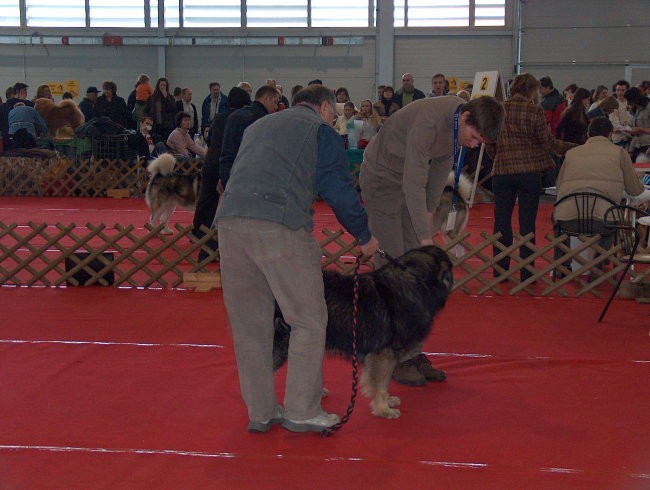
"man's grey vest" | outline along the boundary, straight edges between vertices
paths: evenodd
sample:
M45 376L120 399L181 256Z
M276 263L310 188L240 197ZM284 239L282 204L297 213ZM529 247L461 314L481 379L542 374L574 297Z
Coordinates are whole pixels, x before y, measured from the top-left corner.
M305 106L296 107L263 117L247 128L232 169L231 176L217 210L216 219L233 216L252 218L280 223L294 230L301 228L311 231L313 227L311 206L315 197L315 175L317 160L317 129L326 122L312 109Z

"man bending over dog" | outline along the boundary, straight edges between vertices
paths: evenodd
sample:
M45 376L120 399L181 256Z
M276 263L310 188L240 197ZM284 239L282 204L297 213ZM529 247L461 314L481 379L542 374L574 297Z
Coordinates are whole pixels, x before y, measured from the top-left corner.
M322 383L322 364L325 346L327 315L321 266L321 248L311 233L313 226L311 206L316 194L320 194L332 207L340 223L358 240L363 254L370 257L377 249L378 243L368 230L366 214L355 191L340 137L332 126L337 104L331 90L315 84L297 93L291 108L259 119L246 130L228 182L217 209L222 283L225 303L232 330L242 396L247 406L250 432L267 432L272 424L282 423L285 429L297 432L320 431L339 422L339 416L324 412L321 407ZM284 408L276 401L273 368L274 298L291 328ZM278 145L278 141L286 142L288 137L291 143Z
M454 161L454 149L461 146L473 148L487 140L496 141L504 119L504 107L493 97L480 97L468 103L455 95L417 100L393 114L367 146L360 172L360 188L368 214L371 231L378 239L383 249L395 258L414 248L433 244L432 219ZM403 384L414 386L424 385L428 381L444 381L446 373L432 368L419 343L411 352L406 353L393 373L393 379ZM375 255L375 268L383 265L386 259ZM457 131L453 129L457 118Z

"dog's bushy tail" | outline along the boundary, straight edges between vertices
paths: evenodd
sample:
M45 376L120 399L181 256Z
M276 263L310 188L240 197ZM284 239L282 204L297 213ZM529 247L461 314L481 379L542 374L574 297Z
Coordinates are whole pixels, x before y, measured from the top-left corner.
M168 153L164 153L155 159L151 161L148 165L147 170L151 175L152 177L159 174L162 175L167 175L173 172L176 163L176 159L173 155Z
M459 180L458 192L465 201L469 201L471 195L471 191L473 184L472 180L468 178L465 174L461 173ZM447 180L446 187L454 188L454 183L455 175L453 171L449 173Z

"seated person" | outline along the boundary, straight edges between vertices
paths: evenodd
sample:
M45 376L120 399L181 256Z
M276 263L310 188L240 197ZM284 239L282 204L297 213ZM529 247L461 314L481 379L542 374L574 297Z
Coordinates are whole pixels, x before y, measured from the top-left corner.
M176 117L177 127L171 133L168 138L166 143L172 153L176 155L191 158L192 156L190 152L199 157L204 158L206 154L206 149L196 144L193 140L189 133L189 129L191 122L191 117L189 113L185 112L179 112Z
M353 102L349 101L344 103L343 114L337 117L336 122L334 126L338 133L343 136L348 134L347 125L348 121L352 120L356 113L355 107Z
M47 126L44 120L34 107L28 106L23 102L16 102L13 108L9 111L8 118L8 134L11 135L15 134L20 129L26 129L28 133L29 133L35 137L47 134Z
M382 125L381 119L369 99L366 99L361 102L358 114L355 116L355 120L362 121L361 131L356 135L357 143L360 148L366 148L359 143L364 140L366 143L376 135Z
M644 192L644 187L634 171L629 154L622 148L611 142L613 124L605 117L595 117L588 126L588 138L585 144L572 149L567 152L557 180L557 201L570 194L580 192L593 192L608 198L617 203L623 199L623 191L632 196L636 196ZM557 233L560 226L567 231L578 231L579 225L576 207L573 201L567 200L557 205L554 215ZM603 236L599 243L602 248L607 249L613 244L614 236L613 230L605 227L602 221L607 210L611 205L603 200L599 200L593 211L594 222L592 228L593 232Z
M154 158L160 155L160 154L168 152L168 149L164 142L161 141L157 142L151 132L153 127L153 117L145 115L141 121L140 120L139 132L135 134L133 138L134 143L131 143L132 139L129 137L129 142L135 147L139 158L144 158L148 161L150 158Z

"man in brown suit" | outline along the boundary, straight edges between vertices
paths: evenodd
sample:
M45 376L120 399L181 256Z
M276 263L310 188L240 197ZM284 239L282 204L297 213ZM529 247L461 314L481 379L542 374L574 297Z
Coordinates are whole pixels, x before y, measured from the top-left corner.
M413 248L433 244L432 218L453 165L455 146L473 148L485 141L495 141L505 118L502 105L493 97L480 97L468 103L458 97L450 96L417 100L393 114L366 148L360 174L360 186L373 235L377 237L383 250L396 257ZM404 353L393 375L395 380L404 384L418 386L434 380L441 381L445 379L444 372L433 369L419 346L412 351ZM382 266L385 260L376 255L375 266ZM457 117L458 130L455 138L454 123Z

